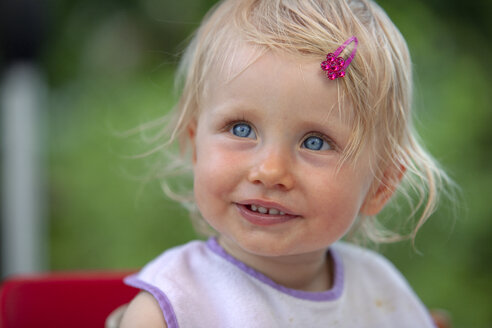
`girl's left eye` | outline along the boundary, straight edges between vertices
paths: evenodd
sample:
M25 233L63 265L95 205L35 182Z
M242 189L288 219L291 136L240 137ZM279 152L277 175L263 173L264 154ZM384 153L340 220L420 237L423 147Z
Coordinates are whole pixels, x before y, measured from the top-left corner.
M249 138L256 139L256 135L253 129L250 124L244 123L236 123L231 127L230 132L236 136L243 138Z
M327 150L331 150L333 147L327 142L320 137L316 136L309 136L303 141L302 146L304 148L315 151Z

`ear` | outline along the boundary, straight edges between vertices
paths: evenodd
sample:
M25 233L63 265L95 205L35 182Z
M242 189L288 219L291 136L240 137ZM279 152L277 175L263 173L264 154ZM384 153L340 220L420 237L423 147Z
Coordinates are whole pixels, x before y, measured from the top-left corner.
M400 182L406 170L406 166L401 165L392 165L386 169L381 179L376 179L367 196L360 210L360 214L368 216L374 216L380 212L394 193Z
M196 140L197 124L196 119L193 119L188 125L186 129L187 131L187 135L189 139L191 149L192 153L192 163L195 164L196 162Z

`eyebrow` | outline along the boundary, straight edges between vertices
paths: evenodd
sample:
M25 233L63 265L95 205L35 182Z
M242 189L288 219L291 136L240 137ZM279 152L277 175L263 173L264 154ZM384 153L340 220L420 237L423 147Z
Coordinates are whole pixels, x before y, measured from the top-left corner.
M221 116L227 114L231 109L235 111L239 111L242 113L246 113L250 115L258 116L255 112L259 111L253 106L242 101L238 101L234 100L235 101L228 101L222 102L219 104L215 106L211 106L210 110L210 114L214 115L218 115Z

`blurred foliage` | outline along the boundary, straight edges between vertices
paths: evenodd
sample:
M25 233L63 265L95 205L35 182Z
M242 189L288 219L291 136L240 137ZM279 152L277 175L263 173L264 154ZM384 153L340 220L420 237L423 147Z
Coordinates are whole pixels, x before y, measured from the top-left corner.
M47 113L47 147L49 176L46 187L50 199L49 212L51 239L51 269L58 270L97 268L138 268L166 248L196 238L185 212L180 206L165 198L157 182L144 179L152 161L129 158L148 149L135 138L121 138L118 133L163 115L174 103L172 74L186 40L215 1L195 0L169 1L163 0L118 1L74 0L70 1L52 0L47 4L48 20L46 39L41 63L51 88L49 109ZM415 248L409 243L381 246L381 251L393 261L406 277L427 306L445 308L451 313L455 327L492 327L492 249L488 243L492 238L492 207L488 190L492 183L492 132L489 125L492 120L490 46L492 1L446 1L442 0L394 1L378 1L406 37L412 54L415 70L418 129L431 153L440 161L462 189L462 197L455 217L449 203L431 218L418 235Z

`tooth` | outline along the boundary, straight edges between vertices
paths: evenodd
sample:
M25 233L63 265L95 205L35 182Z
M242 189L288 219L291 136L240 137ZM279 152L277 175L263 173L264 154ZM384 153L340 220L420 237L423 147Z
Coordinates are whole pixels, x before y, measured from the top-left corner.
M258 208L258 212L263 213L261 214L265 214L269 211L265 208L260 206Z
M278 213L281 215L285 215L285 213L281 211Z
M256 205L251 205L251 209L254 211L258 211L256 210L258 209Z
M272 215L276 215L280 213L279 212L277 209L271 208L273 209L269 209L268 214Z

